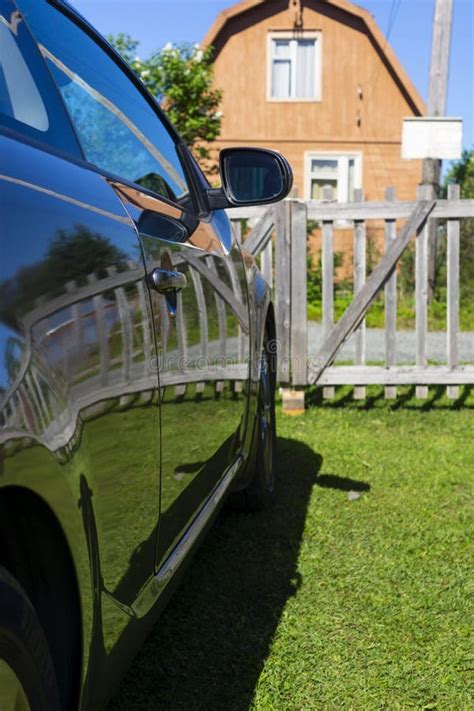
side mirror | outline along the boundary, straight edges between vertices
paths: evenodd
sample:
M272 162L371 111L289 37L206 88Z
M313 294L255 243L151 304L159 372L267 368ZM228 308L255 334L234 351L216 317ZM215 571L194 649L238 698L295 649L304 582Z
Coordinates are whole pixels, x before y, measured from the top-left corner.
M267 149L249 148L225 148L220 153L220 172L222 183L222 188L208 191L209 209L220 209L232 207L266 204L276 202L287 196L292 186L293 178L291 167L285 158L278 153Z

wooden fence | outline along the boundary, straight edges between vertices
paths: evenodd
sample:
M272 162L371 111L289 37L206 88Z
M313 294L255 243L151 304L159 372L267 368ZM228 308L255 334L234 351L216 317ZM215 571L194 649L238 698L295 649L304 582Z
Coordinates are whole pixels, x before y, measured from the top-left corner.
M323 388L324 397L333 397L335 385L353 385L355 398L365 398L365 385L384 385L386 398L396 398L398 385L415 385L418 398L427 398L429 385L446 385L449 398L458 398L460 385L474 384L474 344L468 359L459 357L459 300L460 220L474 217L474 200L459 200L459 186L450 186L448 200L426 201L422 192L417 202L396 202L393 190L387 190L385 202L364 203L359 192L354 203L340 204L332 201L331 188L325 188L323 203L291 199L266 209L233 210L229 213L237 239L242 240L242 219L258 219L254 227L243 239L243 248L257 257L266 280L272 285L277 325L279 378L285 409L296 410L304 407L304 388L314 383ZM125 399L135 397L152 397L158 383L156 371L150 364L152 338L147 320L137 321L131 314L145 312L143 269L132 263L124 273L112 270L101 280L90 274L87 285L67 284L67 293L46 302L40 300L24 318L23 327L27 337L26 350L13 384L0 398L0 443L16 431L20 437L26 431L47 439L54 449L65 445L74 434L79 413L111 398ZM234 349L238 356L222 363L209 362L208 368L195 367L185 327L177 310L177 348L167 354L189 362L189 366L166 367L160 377L161 387L173 387L181 393L189 383L195 383L197 392L205 381L214 381L217 392L229 380L237 392L248 373L240 348L249 324L240 302L238 277L231 269L229 286L215 272L210 260L200 260L187 255L198 306L202 295L201 277L213 285L219 317L219 340L226 342L225 353ZM428 365L427 350L428 236L429 219L447 220L447 303L446 364ZM413 365L397 365L397 276L396 265L413 236L416 241L416 336ZM322 226L322 334L314 353L308 350L307 289L307 222L310 218ZM343 316L334 324L334 227L342 220L354 226L354 299ZM365 314L380 290L385 289L385 365L367 365ZM384 221L385 253L367 278L367 225L370 220ZM206 308L199 308L200 345L194 355L196 362L209 352ZM334 365L336 354L354 332L354 364ZM97 331L98 353L91 360L83 337L89 319ZM55 343L58 338L57 381L48 382L43 361L54 359ZM112 352L107 314L113 315L121 345L117 352ZM238 322L237 343L231 343L226 332L227 313L232 313ZM69 403L62 402L62 379L73 384ZM166 313L162 314L162 343L166 353Z
M355 398L365 398L365 385L376 384L384 386L385 398L397 398L397 385L415 385L417 398L427 398L429 385L446 385L448 398L459 397L459 385L474 384L474 343L468 358L469 363L461 363L459 356L459 302L460 220L474 217L474 200L460 200L458 185L450 185L447 199L432 201L421 186L415 202L397 201L392 187L386 190L384 202L364 202L361 191L356 191L354 202L344 204L333 201L331 186L323 189L323 202L288 200L264 211L260 208L231 210L229 214L238 234L242 219L258 221L243 243L244 248L260 258L261 268L267 280L273 287L279 347L279 381L282 386L284 403L290 410L303 408L305 386L315 384L322 387L324 397L333 397L336 385L353 385ZM427 354L428 318L428 251L429 220L447 220L447 316L445 365L429 365ZM415 241L415 345L412 365L397 365L397 264L413 237ZM307 220L317 221L321 228L322 290L322 334L315 353L308 353L307 286ZM334 321L335 268L334 261L334 230L343 220L345 227L352 226L354 239L353 260L353 301L338 322ZM384 365L367 364L367 332L364 317L368 309L383 288L384 292L385 326L384 333ZM385 253L367 277L367 226L372 220L384 225ZM334 365L335 358L341 347L354 333L354 356L352 365Z

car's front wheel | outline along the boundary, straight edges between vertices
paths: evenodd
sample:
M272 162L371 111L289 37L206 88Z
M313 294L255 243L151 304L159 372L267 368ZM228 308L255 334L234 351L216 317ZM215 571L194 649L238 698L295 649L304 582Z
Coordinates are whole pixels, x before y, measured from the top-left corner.
M55 674L46 639L34 609L25 592L13 576L4 568L0 567L0 711L59 711L60 706Z

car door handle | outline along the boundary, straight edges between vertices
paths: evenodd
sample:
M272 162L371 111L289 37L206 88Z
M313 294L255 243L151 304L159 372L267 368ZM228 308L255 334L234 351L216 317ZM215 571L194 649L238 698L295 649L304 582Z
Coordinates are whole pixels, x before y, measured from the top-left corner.
M165 294L175 293L181 291L186 286L187 282L185 275L177 271L160 268L155 268L149 278L150 283L153 288L160 293Z

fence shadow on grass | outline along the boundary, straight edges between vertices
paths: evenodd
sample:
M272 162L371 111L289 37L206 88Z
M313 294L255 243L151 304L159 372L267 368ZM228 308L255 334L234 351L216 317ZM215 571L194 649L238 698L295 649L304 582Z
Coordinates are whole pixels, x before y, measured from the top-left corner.
M367 394L364 400L353 400L353 386L338 386L334 399L324 399L322 388L313 386L307 390L306 399L306 406L321 406L332 409L351 408L357 410L370 410L378 407L393 410L403 409L417 411L421 413L430 411L434 409L452 411L463 409L474 409L474 387L469 385L459 387L459 397L454 400L446 398L446 386L437 385L429 387L428 397L422 400L416 398L416 386L398 386L397 400L384 400L384 386L367 386Z
M323 458L301 442L279 438L278 459L278 501L272 511L256 514L241 514L228 510L223 511L194 560L174 596L165 610L109 706L109 711L152 709L163 711L187 711L208 710L248 711L256 685L286 602L298 589L301 583L297 562L309 500L313 486L348 485L331 477L318 477Z

